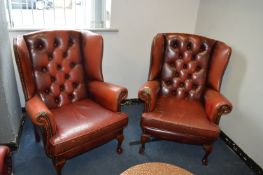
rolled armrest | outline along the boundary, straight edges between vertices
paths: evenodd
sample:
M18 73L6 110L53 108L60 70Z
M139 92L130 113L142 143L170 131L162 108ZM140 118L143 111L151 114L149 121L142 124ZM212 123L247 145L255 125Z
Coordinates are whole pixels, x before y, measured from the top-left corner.
M116 112L120 111L120 102L127 98L128 92L128 91L126 88L116 85L104 82L98 81L92 81L88 83L88 93L93 100L101 105L106 108L114 112Z
M6 161L6 157L9 156L10 152L10 151L9 147L5 146L0 146L0 174L2 175L2 174L4 175L7 170L7 166L6 163L7 165Z
M211 121L218 124L221 116L222 115L230 113L232 110L232 104L222 95L217 91L216 90L208 89L207 89L205 93L204 100L205 98L205 109L209 119Z
M50 137L54 135L55 135L56 131L56 124L55 124L52 112L48 109L44 102L41 100L39 96L36 95L30 99L26 102L26 110L28 115L33 123L39 126L40 126L44 127L47 131Z
M156 103L158 94L160 90L160 82L158 81L148 81L139 89L138 96L141 100L145 102L145 110L146 112L150 112L154 110Z

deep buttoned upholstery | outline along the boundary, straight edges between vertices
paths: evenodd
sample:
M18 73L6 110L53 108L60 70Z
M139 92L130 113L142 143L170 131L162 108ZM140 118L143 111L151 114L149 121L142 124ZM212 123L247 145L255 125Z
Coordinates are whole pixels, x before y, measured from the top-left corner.
M224 96L219 93L223 75L231 54L231 48L222 42L201 36L188 34L176 33L162 33L156 35L153 41L151 53L151 60L148 80L140 89L138 94L140 99L145 102L145 112L142 114L141 125L143 133L141 139L142 146L139 152L143 153L145 143L151 136L163 139L183 142L193 144L203 144L206 152L203 163L207 165L207 158L212 149L212 143L218 138L220 131L218 124L221 115L229 113L232 109L232 105Z
M48 156L52 158L57 174L61 174L61 170L65 163L66 159L70 158L107 142L115 138L119 141L117 149L118 153L122 152L121 144L124 138L123 131L128 122L128 118L126 114L120 112L120 102L127 97L128 90L123 87L104 82L102 72L102 62L103 40L100 35L90 32L83 32L68 30L57 30L55 31L42 31L19 36L14 42L14 50L26 101L26 110L28 115L34 124L42 130L44 141L45 149Z
M87 93L84 80L84 67L82 63L83 60L81 50L81 33L74 31L66 32L68 31L59 31L61 32L46 33L42 33L39 37L39 34L36 38L35 34L27 35L25 37L29 50L32 60L32 67L36 82L36 90L42 99L49 108L55 108L63 106L87 97Z
M165 42L166 47L164 51L165 56L163 62L161 76L161 89L162 95L169 96L174 96L179 99L183 99L187 98L192 99L200 99L205 87L209 57L212 51L212 47L215 42L214 40L206 39L201 37L184 35L178 35L167 35Z

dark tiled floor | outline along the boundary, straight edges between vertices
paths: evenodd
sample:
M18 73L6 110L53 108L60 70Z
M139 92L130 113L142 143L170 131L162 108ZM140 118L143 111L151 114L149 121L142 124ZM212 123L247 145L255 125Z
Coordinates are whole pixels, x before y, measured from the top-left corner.
M140 116L143 110L143 106L138 104L138 105L123 106L122 111L129 113L129 124L125 131L124 153L122 155L118 155L115 151L116 147L116 141L112 141L104 145L72 159L67 162L63 170L63 175L117 175L128 168L134 165L146 162L165 162L179 166L188 170L194 174L231 175L245 175L254 174L239 158L239 157L226 146L222 140L218 140L215 144L213 153L209 158L209 166L201 166L201 159L204 153L202 147L200 146L189 145L165 141L157 141L146 144L146 154L143 156L138 153L139 145L129 145L129 142L138 140L140 136ZM34 137L33 128L30 121L26 120L22 135L19 149L14 155L14 175L54 175L55 173L50 159L45 155L42 143L36 143Z

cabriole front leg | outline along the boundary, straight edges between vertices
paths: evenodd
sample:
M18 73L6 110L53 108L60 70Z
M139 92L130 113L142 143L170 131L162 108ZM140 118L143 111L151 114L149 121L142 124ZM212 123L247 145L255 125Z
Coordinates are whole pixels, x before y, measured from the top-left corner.
M56 174L58 175L62 175L62 169L64 166L66 162L66 160L64 159L58 159L54 158L52 159L53 161L53 165L56 171Z
M140 155L141 154L144 154L145 148L145 143L150 140L150 136L144 133L143 133L141 137L141 146L139 150Z
M117 150L116 150L118 154L122 154L123 150L122 147L122 143L124 139L124 137L123 133L119 135L118 135L116 139L117 139L118 143L117 148Z
M203 147L205 151L205 154L202 160L202 164L204 165L208 165L208 157L212 151L213 149L213 145L211 144L204 144Z

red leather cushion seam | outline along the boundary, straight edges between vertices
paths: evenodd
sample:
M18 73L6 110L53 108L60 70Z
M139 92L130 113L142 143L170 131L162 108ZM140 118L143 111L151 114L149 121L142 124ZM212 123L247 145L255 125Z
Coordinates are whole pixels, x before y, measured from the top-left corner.
M85 137L88 135L91 136L89 135L93 135L99 132L100 132L100 130L96 130L91 132L85 134L85 135L78 136L74 138L72 138L68 140L62 141L64 142L59 142L54 145L55 144L51 143L53 146L57 146L57 145L72 141L76 139L77 140L83 140L80 138ZM111 124L112 125L107 125L106 127L100 128L104 130L105 129L107 129L116 125L120 125L119 124L124 122L127 123L127 122L123 120L126 120L126 118L124 119L119 121Z
M201 131L203 133L204 132L208 132L216 134L218 134L218 132L210 130L197 128L195 128L193 129L199 132ZM186 133L189 127L190 130L190 127L185 126L181 126L176 124L176 128L178 128L180 130L184 130ZM174 125L174 123L165 122L165 125L167 125L173 128L175 128ZM142 122L142 124L143 128L144 126L148 127L147 124L143 124L145 122ZM153 122L157 122L159 121L155 121ZM164 122L163 120L162 122Z
M56 155L62 155L69 152L73 151L81 147L83 147L82 143L84 142L84 145L94 142L96 142L98 140L103 140L103 138L115 132L115 131L117 132L122 130L124 128L119 129L119 128L113 131L110 132L112 133L103 134L102 137L99 137L95 139L90 140L86 140L85 138L87 135L80 136L84 138L80 139L81 141L79 144L78 142L79 146L73 145L74 146L69 146L69 148L68 148L62 147L69 150L66 151L62 151L62 153L58 154L56 154L56 148L58 148L61 146L57 145L53 145L53 149Z
M97 139L94 139L90 141L85 141L85 142L82 146L81 144L77 146L75 146L72 148L70 148L70 149L59 154L56 154L57 158L59 156L62 156L66 154L71 152L75 152L75 150L77 150L82 147L84 147L89 144L95 142L99 140L102 140L109 135L110 135L116 131L117 134L119 132L123 129L117 129L119 130L112 131L112 133L105 134L101 137Z
M168 130L163 130L159 128L157 128L146 126L142 126L146 128L144 129L157 130L160 132L160 131L163 132L161 131L167 132L172 134L177 132L166 131ZM205 136L200 136L199 134L199 136L192 134L180 132L178 132L178 133L188 136L201 137L199 138L207 139L207 136L203 137ZM210 137L213 138L218 138L216 137Z

